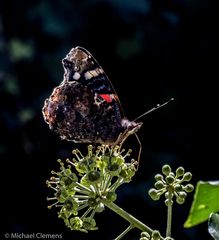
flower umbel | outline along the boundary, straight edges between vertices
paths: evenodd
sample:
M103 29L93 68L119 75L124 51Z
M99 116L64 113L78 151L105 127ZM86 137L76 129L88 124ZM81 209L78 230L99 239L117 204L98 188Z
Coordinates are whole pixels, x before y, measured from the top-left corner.
M174 173L169 165L165 165L162 167L162 171L163 175L161 174L156 174L155 177L156 182L154 183L155 188L150 188L149 193L150 197L154 200L159 200L161 195L165 193L166 202L165 200L166 205L171 202L172 205L172 200L175 195L176 199L177 204L183 204L187 195L187 193L192 192L194 188L192 184L184 184L184 182L188 182L192 179L192 174L189 172L185 172L184 168L182 167L178 167Z
M150 197L154 200L159 200L161 195L164 194L165 198L166 198L165 203L167 207L167 219L166 238L171 239L171 235L172 215L172 208L174 196L175 196L177 204L183 204L187 195L187 193L192 192L194 188L192 184L186 184L183 182L188 182L192 179L192 174L189 172L185 172L184 168L182 167L178 167L174 173L169 165L165 164L162 168L162 174L156 174L155 177L156 182L154 183L155 188L150 188L149 193Z
M78 149L73 150L73 155L75 156L72 160L66 159L67 166L60 160L58 160L60 167L60 171L56 172L52 171L53 176L47 182L48 187L54 190L55 192L53 197L46 199L56 201L47 208L51 208L53 206L60 207L59 216L71 230L77 230L85 232L89 230L97 230L96 223L94 219L95 214L104 211L104 203L115 201L117 196L115 192L118 187L124 183L130 182L136 171L136 161L132 160L129 162L125 162L126 158L130 156L131 150L125 151L126 150L121 150L119 146L112 146L104 145L98 146L95 150L92 145L89 145L87 155L84 156ZM78 173L78 177L72 170L73 166Z

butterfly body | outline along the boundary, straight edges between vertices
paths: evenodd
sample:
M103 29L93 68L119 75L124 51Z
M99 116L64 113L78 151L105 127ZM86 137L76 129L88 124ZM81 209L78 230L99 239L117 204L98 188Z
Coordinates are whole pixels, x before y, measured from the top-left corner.
M138 131L142 124L130 121L124 116L119 99L110 81L101 67L90 53L85 48L77 47L72 49L62 61L65 72L63 82L53 90L52 94L45 102L43 109L44 120L49 124L50 128L59 134L62 139L79 143L97 143L113 145L120 144L130 135Z

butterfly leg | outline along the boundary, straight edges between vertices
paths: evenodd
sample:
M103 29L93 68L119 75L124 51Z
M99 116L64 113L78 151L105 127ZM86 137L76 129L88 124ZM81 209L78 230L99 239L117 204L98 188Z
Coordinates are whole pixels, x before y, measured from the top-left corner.
M142 145L140 140L137 134L138 133L134 133L137 140L139 144L139 149L137 163L137 171L139 167L139 165L140 160L142 149Z
M139 148L137 162L137 169L138 171L140 159L142 150L142 145L140 140L137 134L137 133L134 132L134 134L136 138L139 145ZM121 149L123 145L123 144L129 135L132 135L130 134L125 134L125 137L123 137L122 140L119 144L117 139L117 141L116 141L115 145L119 145L119 150L121 150ZM121 134L118 139L120 139L121 139L121 136L123 136L123 134Z

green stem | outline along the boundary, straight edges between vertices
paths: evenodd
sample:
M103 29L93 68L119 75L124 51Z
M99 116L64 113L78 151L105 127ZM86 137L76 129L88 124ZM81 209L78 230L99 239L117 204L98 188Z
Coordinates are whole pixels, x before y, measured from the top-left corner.
M83 189L85 192L85 194L90 194L91 192L91 190L83 185L84 184L81 184L77 182L75 182L75 185L79 188L75 188L77 189L80 188L78 189Z
M127 228L115 239L113 240L119 240L123 238L130 230L134 228L134 226L130 224L131 225Z
M166 233L166 237L171 237L171 233L172 217L172 193L169 189L168 203L167 208L167 224Z
M130 223L131 225L132 226L137 228L144 232L146 232L151 235L153 231L153 230L146 225L144 224L133 216L125 211L121 208L112 202L104 201L105 206L106 206L119 215ZM159 239L164 240L164 238L162 237Z
M85 218L93 209L90 207L89 207L86 212L82 215L81 219Z
M110 186L109 191L115 191L117 187L118 188L123 182L123 178L119 178L115 181L117 182L115 182Z
M103 192L105 192L110 184L112 180L112 176L111 176L108 174L106 174L106 179L105 177L104 181L105 179L103 187Z

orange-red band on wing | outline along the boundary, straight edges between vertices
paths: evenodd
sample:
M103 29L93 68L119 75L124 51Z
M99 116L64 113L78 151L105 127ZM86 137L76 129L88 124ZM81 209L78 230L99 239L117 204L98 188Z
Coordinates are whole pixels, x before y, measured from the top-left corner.
M113 99L111 95L113 94L99 94L105 101L109 103L113 101Z

